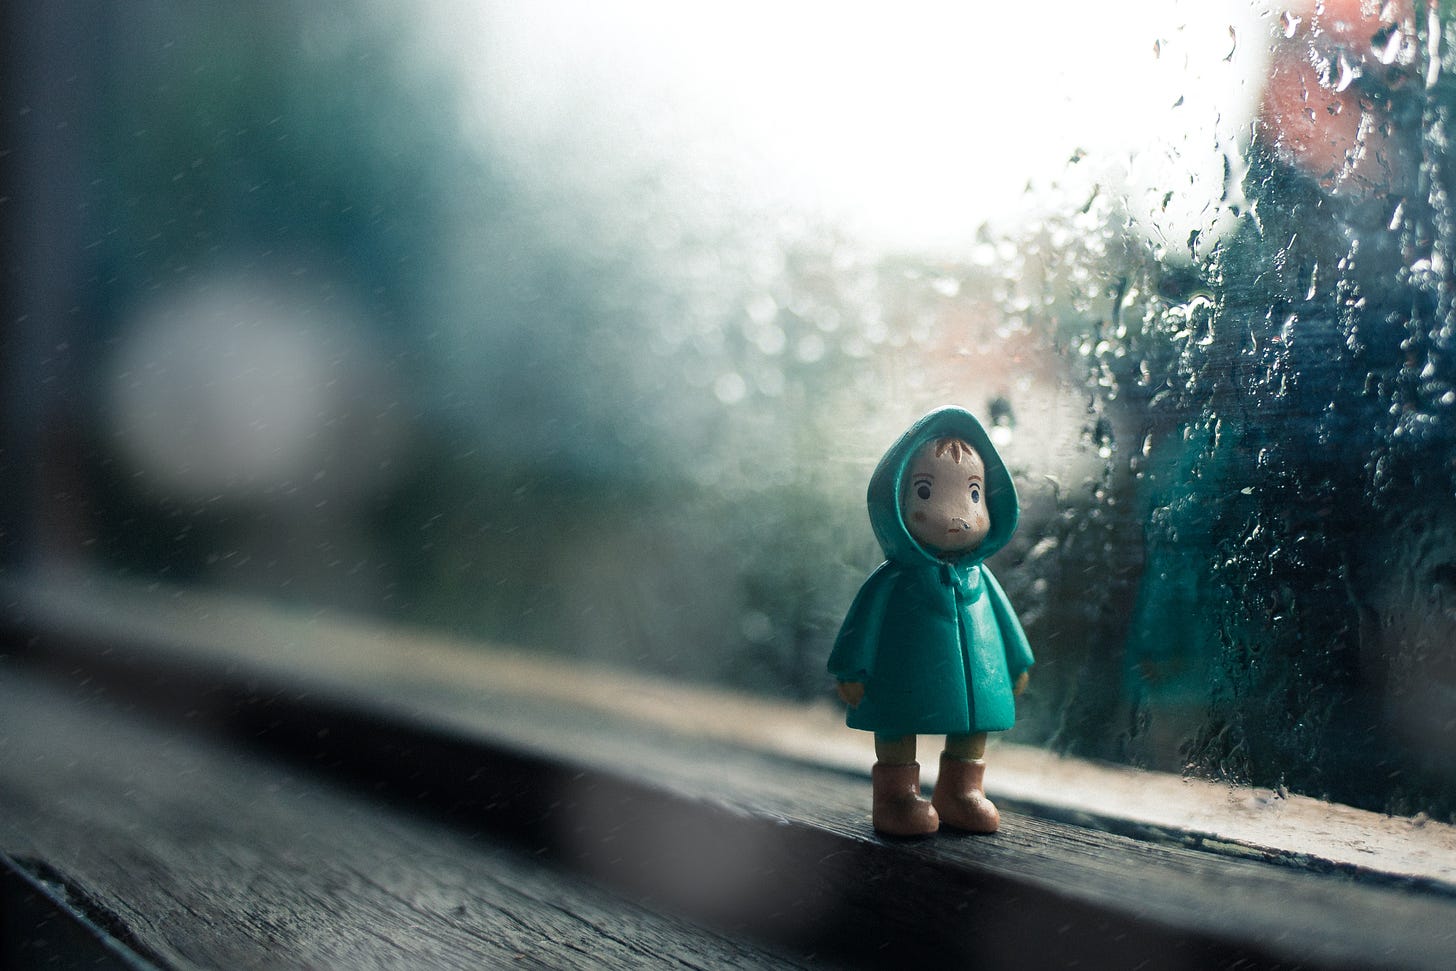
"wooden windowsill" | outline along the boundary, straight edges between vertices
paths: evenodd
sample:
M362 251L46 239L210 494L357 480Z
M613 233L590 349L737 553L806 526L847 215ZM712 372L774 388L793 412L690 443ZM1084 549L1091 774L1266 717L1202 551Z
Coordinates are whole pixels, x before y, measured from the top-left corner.
M1456 939L1456 829L1317 802L1061 758L1013 744L995 745L988 788L1008 811L996 837L897 842L877 839L868 826L867 746L831 706L799 706L429 636L322 613L303 613L200 592L122 584L73 573L57 573L5 588L5 613L22 667L49 670L81 693L98 691L338 778L445 815L457 814L631 895L677 897L664 906L783 945L808 931L803 923L742 903L744 894L789 910L774 889L814 901L839 940L918 941L928 954L957 946L966 900L998 896L1037 901L1039 912L1070 915L1102 962L1080 945L1040 940L1032 947L1102 965L1187 940L1189 958L1440 967ZM1030 915L986 906L1024 934L1047 932ZM856 908L884 908L887 894L919 912L876 914L872 929ZM836 891L858 874L870 877L880 890ZM795 862L800 873L770 879L776 860ZM941 884L971 896L947 902ZM717 877L702 876L702 857L712 861ZM602 852L614 840L635 853ZM853 950L833 956L854 964Z

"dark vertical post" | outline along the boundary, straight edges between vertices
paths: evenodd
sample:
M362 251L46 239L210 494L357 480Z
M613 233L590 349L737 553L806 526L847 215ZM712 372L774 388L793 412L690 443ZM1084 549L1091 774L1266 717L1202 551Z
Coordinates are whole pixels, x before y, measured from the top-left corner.
M102 4L75 0L10 0L0 17L0 180L0 253L3 269L0 315L0 572L11 572L47 553L64 551L67 536L74 536L79 497L55 481L74 482L79 420L83 401L76 368L83 289L87 286L86 251L89 140L97 94L99 38L109 16Z

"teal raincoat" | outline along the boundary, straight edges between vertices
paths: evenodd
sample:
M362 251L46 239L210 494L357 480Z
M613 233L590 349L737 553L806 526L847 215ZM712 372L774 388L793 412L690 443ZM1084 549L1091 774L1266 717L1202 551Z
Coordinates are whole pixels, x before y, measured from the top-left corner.
M1019 504L1012 478L980 423L964 409L946 406L921 418L890 448L873 473L868 490L869 518L887 560L865 582L850 608L828 662L829 672L841 682L864 682L863 702L848 712L847 725L889 737L916 734L962 734L1010 729L1015 721L1014 680L1035 663L1027 639L1000 586L983 561L1008 543L1019 520ZM978 449L985 465L990 531L978 548L951 558L940 559L912 538L900 513L903 478L916 451L927 442L944 438L960 438Z

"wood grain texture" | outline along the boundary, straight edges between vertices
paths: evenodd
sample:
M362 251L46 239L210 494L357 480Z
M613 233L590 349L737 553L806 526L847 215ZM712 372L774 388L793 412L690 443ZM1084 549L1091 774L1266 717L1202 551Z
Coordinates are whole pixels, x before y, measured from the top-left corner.
M591 712L674 736L716 741L804 764L865 774L870 748L865 736L845 728L839 705L804 705L608 669L571 659L452 640L435 633L390 626L326 612L281 609L274 605L205 591L123 583L88 574L52 573L23 584L0 582L2 613L27 629L103 640L114 650L145 644L149 658L164 652L290 684L315 684L331 693L346 687L475 731L494 721L494 710L479 703L482 697L521 698L562 711ZM1063 757L994 739L988 790L1041 816L1225 854L1445 887L1456 894L1456 828L1421 818L1398 818L1312 799ZM934 779L934 758L926 758L925 779ZM206 695L197 699L200 714L210 709Z
M157 971L159 966L131 935L100 908L89 906L47 863L32 859L17 861L0 852L0 968L44 968L67 971L74 968L89 971Z
M797 966L797 961L723 938L628 902L468 831L377 805L326 785L297 769L138 722L103 702L84 703L8 672L0 680L0 848L15 858L42 860L122 926L163 966L175 968L751 968Z
M1245 858L1179 845L1163 831L1152 841L1025 815L1008 803L999 835L900 843L875 838L868 825L869 788L865 778L624 713L609 705L568 704L550 684L533 686L530 677L483 678L454 653L435 659L419 643L402 650L410 664L387 660L387 644L351 652L349 637L304 644L295 627L258 625L188 652L185 637L159 644L142 637L30 628L23 654L67 683L78 697L98 697L168 715L175 726L208 730L221 763L206 770L226 776L226 762L259 751L284 760L293 785L328 778L360 795L340 801L336 812L381 812L375 797L422 815L441 830L511 846L526 859L584 875L660 916L676 912L718 929L718 940L769 942L774 954L852 965L897 964L909 959L969 962L986 966L1179 967L1267 966L1446 967L1456 946L1456 903L1444 886L1349 869L1270 865L1258 851ZM186 832L199 805L157 818L165 832ZM242 854L264 834L247 829L234 841ZM386 870L385 886L409 885L410 875ZM691 721L694 692L685 691L679 718ZM507 888L529 887L530 873L503 880ZM337 898L316 901L324 925ZM153 839L149 827L133 822L134 839ZM133 916L141 922L158 910L150 902ZM89 791L75 812L106 795Z

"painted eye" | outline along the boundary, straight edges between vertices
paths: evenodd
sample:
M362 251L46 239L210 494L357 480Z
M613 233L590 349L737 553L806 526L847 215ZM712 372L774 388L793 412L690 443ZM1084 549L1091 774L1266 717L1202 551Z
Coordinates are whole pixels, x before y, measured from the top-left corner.
M972 502L978 504L980 501L981 492L979 484L970 484L970 494Z
M931 495L931 488L930 484L922 482L915 487L915 492L918 497L923 500L928 500Z

